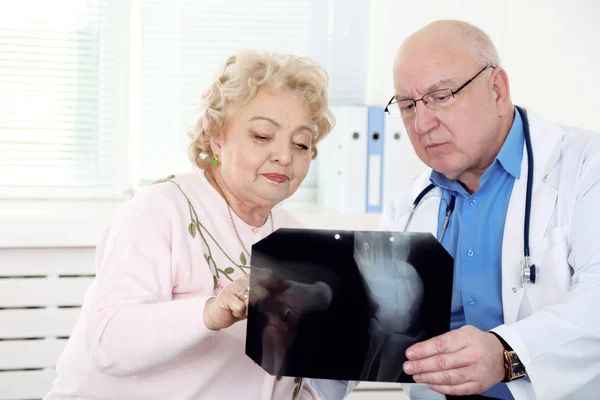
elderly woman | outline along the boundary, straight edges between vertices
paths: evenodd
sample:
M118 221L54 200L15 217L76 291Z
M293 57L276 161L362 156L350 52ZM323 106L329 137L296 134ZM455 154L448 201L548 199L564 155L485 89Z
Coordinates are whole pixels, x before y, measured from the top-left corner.
M311 399L316 397L303 379L270 376L245 355L247 293L251 246L281 226L296 226L292 217L275 205L294 194L307 174L311 161L317 154L316 144L328 134L334 122L328 103L326 71L313 62L301 57L249 52L230 57L204 95L200 118L191 133L190 158L200 168L197 172L167 177L156 182L121 208L98 245L96 278L85 298L80 318L56 366L58 376L45 399L228 399Z

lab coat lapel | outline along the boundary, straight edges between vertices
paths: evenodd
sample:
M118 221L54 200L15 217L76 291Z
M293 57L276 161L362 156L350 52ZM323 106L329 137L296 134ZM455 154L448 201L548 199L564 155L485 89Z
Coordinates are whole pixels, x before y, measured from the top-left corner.
M429 191L421 200L418 206L415 210L408 226L406 226L412 207L412 203L417 196L422 192L429 183L429 172L423 173L412 186L404 199L398 204L396 204L396 210L397 214L394 219L393 223L389 226L383 227L387 230L396 231L404 231L406 227L406 231L415 232L429 232L436 236L439 210L439 204L442 194L441 189L436 187Z
M555 205L557 194L556 190L546 184L544 180L549 171L556 162L560 153L560 146L562 138L562 133L557 125L552 124L530 111L528 115L534 160L534 169L529 240L532 264L541 261L543 238ZM528 163L526 148L524 148L520 179L515 180L505 222L502 253L502 290L504 319L506 323L513 323L518 319L519 309L528 284L521 288L521 261L524 255L524 225Z
M441 191L439 188L435 188L426 196L421 201L421 203L418 208L418 212L415 212L408 230L415 232L427 232L432 233L434 237L436 237L438 225L439 208L441 197Z

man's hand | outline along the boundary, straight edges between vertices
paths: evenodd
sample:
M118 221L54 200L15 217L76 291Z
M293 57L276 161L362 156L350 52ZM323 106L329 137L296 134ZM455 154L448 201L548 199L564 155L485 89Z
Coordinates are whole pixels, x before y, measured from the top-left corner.
M403 367L406 373L412 375L415 382L427 384L434 390L438 392L457 396L464 395L479 394L503 380L505 374L504 367L503 346L497 338L491 333L482 331L472 326L465 326L457 330L452 331L409 347L406 352L408 360Z

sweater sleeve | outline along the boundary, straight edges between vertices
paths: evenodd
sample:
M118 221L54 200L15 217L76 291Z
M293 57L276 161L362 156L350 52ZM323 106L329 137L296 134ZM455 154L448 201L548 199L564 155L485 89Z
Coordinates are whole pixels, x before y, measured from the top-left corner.
M86 328L86 339L95 365L101 372L115 376L130 376L160 364L176 356L200 341L216 333L204 326L203 313L205 304L210 297L197 297L173 300L172 292L175 270L182 259L172 257L175 252L185 254L187 243L175 206L156 188L149 188L147 192L127 203L117 214L112 225L106 231L97 249L96 259L97 271L95 295L90 306L89 322Z

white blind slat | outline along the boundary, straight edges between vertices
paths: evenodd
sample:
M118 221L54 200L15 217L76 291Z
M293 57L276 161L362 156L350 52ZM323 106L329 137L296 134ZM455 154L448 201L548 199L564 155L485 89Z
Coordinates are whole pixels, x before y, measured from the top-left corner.
M0 188L17 186L46 193L48 187L124 187L131 170L139 172L138 180L144 184L170 173L175 173L193 168L187 159L187 127L194 123L200 94L228 56L242 49L255 49L289 52L313 58L326 68L330 75L330 93L333 104L361 104L364 100L364 74L366 66L367 0L232 0L226 3L210 0L141 0L139 11L132 3L107 0L22 0L2 9L0 16L0 179ZM139 121L134 123L134 131L128 130L128 111L139 108ZM312 168L303 186L315 187L317 165ZM139 93L129 93L132 78L139 79ZM138 42L130 42L131 31L140 34Z
M47 187L105 187L107 182L116 183L121 172L116 167L121 157L120 140L125 133L124 103L125 82L122 77L126 68L122 39L128 28L123 23L123 14L128 4L106 0L59 0L51 2L39 0L24 0L3 8L0 17L0 125L0 186L39 187L42 196Z

